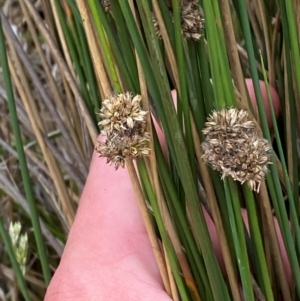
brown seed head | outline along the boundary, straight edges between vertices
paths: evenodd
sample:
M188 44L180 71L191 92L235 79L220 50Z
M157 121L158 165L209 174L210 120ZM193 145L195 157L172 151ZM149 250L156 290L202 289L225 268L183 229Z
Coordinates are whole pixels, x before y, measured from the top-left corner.
M204 19L202 19L200 13L199 9L195 8L195 4L199 1L197 0L192 1L186 0L181 2L181 26L183 34L186 39L191 38L195 40L200 40L201 36L202 36L201 31L203 29Z
M222 180L227 176L231 176L235 180L239 181L242 183L247 182L251 189L258 192L260 187L261 181L263 181L268 170L267 165L271 164L270 159L271 147L267 140L260 138L255 130L255 126L253 122L248 120L248 114L246 111L234 109L224 109L220 111L214 111L209 117L203 132L205 136L205 142L202 143L203 154L202 159L214 169L222 173Z
M184 0L180 2L181 12L181 27L184 38L188 39L191 38L195 40L200 40L201 36L202 36L201 31L203 28L204 20L205 19L201 18L200 12L195 6L195 4L199 1L197 0ZM155 29L156 35L157 33L158 38L162 38L160 29L156 18L154 14L153 16L153 22ZM170 1L166 3L168 4L169 2L170 13L172 16L171 1Z
M96 148L96 151L100 153L100 157L107 157L107 163L115 164L116 171L120 166L123 167L125 166L125 160L128 159L136 158L140 156L146 156L150 154L150 150L147 146L150 138L148 133L144 133L144 136L135 135L131 136L125 136L119 133L114 133L107 136L107 140L104 142L99 142L99 144Z
M96 148L96 151L100 153L100 157L107 157L107 163L114 164L117 170L120 166L124 168L126 159L133 159L140 156L149 156L150 150L147 146L151 136L146 131L146 125L145 116L147 112L142 110L141 105L141 96L137 95L133 97L131 93L128 92L123 94L113 95L106 99L102 103L102 107L99 113L103 120L98 123L103 128L102 131L106 136L107 138L105 142L99 142L99 144Z
M107 134L111 134L113 131L120 132L128 135L136 132L141 133L145 128L145 116L147 112L142 110L141 105L141 96L137 95L133 97L131 93L127 92L123 94L112 95L106 99L102 103L102 107L99 114L102 119L98 124L103 127L103 131Z

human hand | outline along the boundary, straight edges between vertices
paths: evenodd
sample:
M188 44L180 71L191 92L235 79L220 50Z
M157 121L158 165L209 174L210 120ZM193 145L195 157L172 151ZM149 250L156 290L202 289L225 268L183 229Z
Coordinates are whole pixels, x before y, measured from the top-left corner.
M136 300L143 301L153 300L160 301L171 301L170 297L165 293L151 247L139 210L127 171L120 168L116 173L114 168L108 165L105 158L99 158L98 154L94 151L89 173L74 223L70 232L66 246L59 266L53 278L46 294L45 301L88 301L115 300L132 301ZM220 248L217 237L215 227L208 214L204 212L208 227L218 258L222 261ZM246 212L242 212L245 218Z
M127 171L121 168L116 172L113 167L109 166L104 158L98 158L99 154L94 152L89 173L74 223L70 232L61 262L52 280L45 299L47 301L106 300L117 301L121 300L128 301L139 300L146 301L150 300L169 301L170 299L164 291L149 241L147 236Z

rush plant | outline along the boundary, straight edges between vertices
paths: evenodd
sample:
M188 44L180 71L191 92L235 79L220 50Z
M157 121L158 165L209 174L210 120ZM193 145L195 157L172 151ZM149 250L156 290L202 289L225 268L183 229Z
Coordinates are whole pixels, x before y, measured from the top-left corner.
M299 50L300 8L298 1L228 0L92 0L14 1L2 0L0 35L0 56L1 68L0 91L0 194L2 202L0 213L0 236L6 251L1 253L0 278L0 295L9 300L42 300L51 277L59 263L87 176L91 155L95 150L118 173L123 167L129 172L165 289L173 301L300 300L299 149L300 117L300 54ZM17 222L28 240L20 262L16 245L8 231L10 222ZM220 247L220 256L216 254L206 217L212 220Z

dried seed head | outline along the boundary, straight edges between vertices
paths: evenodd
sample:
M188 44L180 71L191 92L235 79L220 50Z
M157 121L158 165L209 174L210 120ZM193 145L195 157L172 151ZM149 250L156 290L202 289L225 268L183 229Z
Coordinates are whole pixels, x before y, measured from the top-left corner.
M248 114L246 111L234 109L224 109L220 111L214 111L209 117L203 132L205 136L205 142L202 143L203 155L202 157L205 163L209 164L213 169L222 173L222 180L227 176L231 176L235 180L239 181L242 183L247 182L251 189L258 192L260 187L261 181L263 181L268 170L267 165L270 164L271 147L267 140L259 137L255 130L255 126L253 122L248 120Z
M145 130L145 116L147 112L142 110L141 105L141 96L137 95L133 97L131 93L127 92L123 94L112 95L106 99L102 103L102 107L99 114L102 119L99 123L100 126L102 126L103 130L106 134L111 134L113 131L120 132L127 135L132 134L136 132L140 134Z
M204 19L202 19L200 13L199 9L195 8L195 4L199 1L198 0L190 1L186 0L181 2L181 26L183 34L186 39L191 38L195 40L200 40L201 36L201 31L203 28Z
M135 158L139 156L146 156L150 154L150 150L147 146L150 139L149 134L145 132L143 136L135 135L129 136L125 136L119 133L111 134L107 136L107 140L104 142L99 142L98 148L96 146L96 151L100 153L100 157L107 157L107 163L115 164L116 171L120 166L124 168L126 158L130 159Z
M184 38L188 39L191 38L197 41L200 40L201 36L202 36L201 31L203 28L204 20L205 19L201 18L200 12L196 7L195 9L195 4L199 1L197 0L184 0L180 2L181 10L181 27ZM159 39L162 38L161 33L158 22L155 16L153 14L153 22L155 29L155 31ZM169 2L170 13L172 16L171 5Z
M103 132L107 138L105 142L99 142L99 144L96 148L96 151L100 153L100 157L107 157L107 163L115 164L115 168L124 167L126 159L133 159L142 156L149 156L150 150L147 146L151 136L146 131L146 123L145 119L147 112L142 110L141 105L141 95L132 96L129 92L123 94L113 95L106 99L102 103L102 107L100 111L100 115L103 119L99 124L103 127Z

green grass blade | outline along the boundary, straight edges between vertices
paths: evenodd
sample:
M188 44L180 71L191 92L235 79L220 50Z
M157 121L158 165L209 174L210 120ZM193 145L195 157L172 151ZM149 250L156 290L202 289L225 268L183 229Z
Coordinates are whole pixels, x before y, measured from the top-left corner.
M208 42L209 57L210 67L211 71L212 85L214 93L214 98L215 102L214 109L226 108L226 100L224 97L224 93L223 86L220 80L221 76L219 67L218 38L218 33L216 28L215 19L212 3L210 0L204 0L203 5L205 13L205 28Z
M119 82L119 80L115 66L115 63L112 57L111 53L105 33L100 19L98 15L98 7L97 3L98 1L93 0L89 0L88 2L90 6L91 12L92 13L96 28L97 33L100 41L101 47L103 50L103 55L105 56L105 60L107 69L111 82L114 92L118 93L122 93L122 88Z
M191 127L190 116L190 110L188 98L187 87L186 80L187 82L186 67L185 69L186 62L183 49L183 41L181 31L181 25L180 6L178 0L173 0L173 8L174 22L175 38L176 62L177 60L178 69L180 84L180 91L177 92L177 103L180 102L182 106L184 123L185 137L189 161L191 166L192 175L195 180L196 178L196 170L194 162L194 146Z
M226 200L230 221L236 253L243 289L244 295L246 301L254 301L254 295L252 286L251 275L247 250L244 232L243 222L240 209L239 198L237 194L237 187L232 179L225 179L224 184Z
M138 92L137 82L138 84L138 75L136 59L135 54L129 33L126 26L124 16L123 18L122 12L117 2L118 1L112 1L110 5L111 5L112 14L113 14L116 28L118 35L120 41L118 46L115 42L115 39L109 38L109 35L113 36L110 32L111 25L106 23L105 18L101 19L102 22L111 44L117 60L122 71L123 76L124 80L131 81L130 85L132 86L129 90ZM123 67L122 69L122 64L126 65L127 68ZM119 45L122 45L119 51ZM129 86L129 83L126 84Z
M141 15L145 16L144 23L145 34L148 44L150 56L152 60L153 69L156 75L160 92L164 97L162 102L162 106L167 119L167 123L163 125L166 135L166 139L172 155L186 195L188 209L191 215L191 224L198 247L202 250L204 261L208 271L209 280L212 287L212 291L215 299L218 300L224 299L229 300L228 292L216 258L203 214L199 208L198 199L199 201L198 191L192 173L188 158L182 131L180 126L176 117L176 112L171 97L165 69L161 53L160 52L157 39L152 22L152 17L148 6L148 2L143 0L137 3Z
M260 273L263 284L263 291L266 297L266 300L270 301L274 300L269 276L267 267L265 254L264 252L262 239L261 235L261 231L259 227L257 214L255 206L255 200L253 194L248 187L244 183L243 190L246 202L250 232L251 239L253 242L253 246L257 255L259 273Z
M79 46L80 42L77 37L78 33L76 31L76 27L74 27L74 23L70 25L71 28L68 27L65 13L64 13L59 0L55 0L56 8L60 21L64 34L70 55L71 58L74 65L75 72L79 79L81 91L82 93L90 113L95 122L95 117L94 110L87 87L86 83L86 79L82 65L80 61L80 57L82 57L81 52L81 47Z
M201 78L201 82L203 94L204 105L207 113L211 113L212 110L215 109L214 100L214 96L211 82L210 80L211 76L209 64L208 59L205 48L205 44L203 40L201 40L198 45L198 49L197 49L199 60L199 70Z
M299 37L297 32L296 19L295 8L293 2L294 1L285 1L281 0L279 1L282 14L282 18L286 25L285 27L286 29L286 37L284 38L289 38L290 44L290 50L292 57L293 65L294 63L295 81L297 86L298 98L300 95L300 62Z
M110 45L117 64L120 71L121 77L122 82L125 83L127 89L130 91L139 93L138 76L134 50L131 44L131 40L126 26L124 18L122 14L119 6L117 2L111 2L111 8L114 18L115 19L110 18L104 11L100 3L96 2L100 20L109 41Z
M157 223L158 228L166 249L175 280L181 297L183 301L190 301L188 293L187 293L185 285L182 278L180 269L172 244L164 226L163 220L155 197L154 192L150 184L151 180L150 182L145 164L143 160L139 160L138 163L139 173L141 177L144 186L152 209Z
M293 193L287 169L281 141L275 115L274 109L272 104L270 91L268 87L267 91L269 104L271 109L271 113L274 126L274 130L277 143L280 160L282 165L285 182L287 190L288 199L289 201L292 220L293 227L295 232L295 236L296 246L299 253L300 249L300 233L299 220L296 209L294 200ZM281 201L282 197L282 193L277 187L276 191L280 197L279 200L279 205L282 221L282 225L284 229L286 242L288 243L288 249L287 251L290 257L291 262L297 266L292 266L292 269L295 280L296 285L298 294L299 294L300 271L298 261L298 257L296 253L295 246L292 240L292 236L288 219L284 204ZM267 82L265 70L263 67L264 80ZM263 62L261 59L262 64L263 66Z
M9 112L11 117L12 125L16 146L20 168L24 185L25 192L28 203L30 210L30 215L34 231L34 233L38 250L39 258L41 262L44 278L47 285L48 285L50 281L51 275L48 262L48 259L41 230L36 206L29 174L29 172L24 151L18 119L10 74L6 52L4 35L1 21L0 28L0 59L2 67L5 86L7 94ZM1 20L3 20L3 14L1 11Z
M85 71L85 76L89 87L90 89L90 98L92 103L93 109L90 116L94 117L94 112L98 112L100 109L100 95L95 74L91 57L91 54L88 48L88 44L83 27L81 22L74 18L75 25L76 27L76 31L78 34L79 46L81 50L80 55L82 62L81 62L84 73ZM98 116L97 114L96 119Z
M205 267L203 261L202 257L198 249L195 241L190 230L190 228L185 216L184 205L179 201L174 184L171 180L170 176L167 169L166 163L164 159L162 151L156 136L154 137L155 143L155 152L157 157L158 167L159 174L161 178L161 181L166 191L168 196L167 200L170 210L173 214L174 224L179 228L182 233L183 237L185 238L186 244L183 243L184 250L188 248L191 256L190 261L195 263L194 267L195 267L200 275L201 279L201 283L197 282L199 290L203 285L206 293L212 296L211 288L209 284ZM203 291L200 290L200 295L203 295Z

